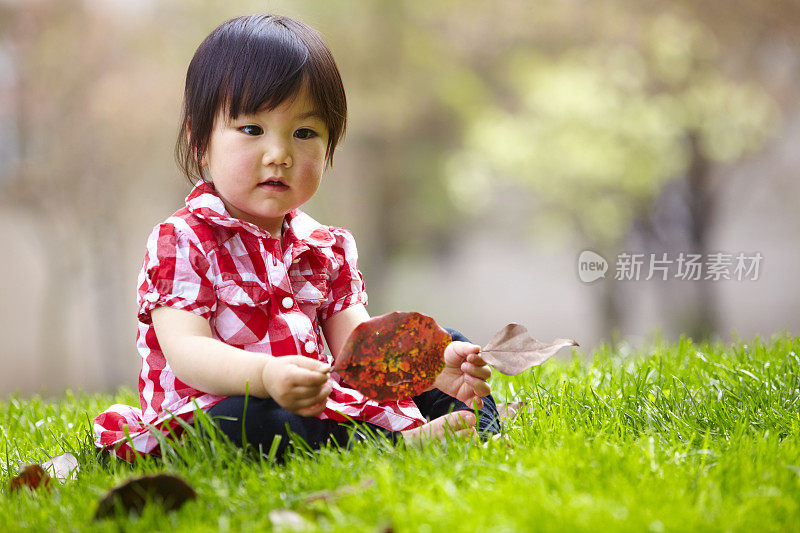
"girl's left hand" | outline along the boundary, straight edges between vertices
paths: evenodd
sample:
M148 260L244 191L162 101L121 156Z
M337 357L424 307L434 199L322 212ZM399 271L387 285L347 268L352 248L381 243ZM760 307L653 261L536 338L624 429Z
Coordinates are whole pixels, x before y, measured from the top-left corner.
M481 347L467 342L459 341L453 341L446 348L444 353L445 367L432 386L470 406L470 400L474 400L474 406L479 409L484 405L481 397L491 394L491 389L486 380L491 376L491 370L479 354Z

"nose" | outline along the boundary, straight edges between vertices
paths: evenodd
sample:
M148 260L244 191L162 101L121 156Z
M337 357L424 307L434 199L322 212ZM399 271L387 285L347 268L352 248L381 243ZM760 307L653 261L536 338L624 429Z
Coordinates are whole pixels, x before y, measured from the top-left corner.
M279 166L291 167L292 163L291 151L289 145L286 141L276 139L272 139L267 141L262 158L262 163L264 166L268 166L272 165Z

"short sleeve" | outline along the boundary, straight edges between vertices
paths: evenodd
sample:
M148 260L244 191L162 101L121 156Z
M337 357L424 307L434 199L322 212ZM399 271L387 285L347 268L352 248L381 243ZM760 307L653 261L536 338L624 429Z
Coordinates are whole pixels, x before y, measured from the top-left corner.
M362 275L358 268L357 262L358 256L355 239L348 230L332 227L330 229L335 238L335 243L331 248L333 259L329 276L329 287L327 299L319 308L319 319L323 322L335 314L357 304L367 304L368 299Z
M138 316L140 321L147 324L152 323L151 312L156 307L169 307L189 311L208 319L216 306L216 298L213 284L210 278L210 264L207 258L202 252L200 246L184 233L178 232L173 224L163 223L156 227L149 237L143 265L138 281Z

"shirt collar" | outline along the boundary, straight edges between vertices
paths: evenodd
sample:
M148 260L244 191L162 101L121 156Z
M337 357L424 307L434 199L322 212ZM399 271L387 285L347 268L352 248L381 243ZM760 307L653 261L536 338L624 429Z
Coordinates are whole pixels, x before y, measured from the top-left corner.
M228 228L246 231L260 237L272 238L269 232L251 223L236 218L229 215L224 205L211 184L201 180L194 187L185 200L187 209L196 216L210 223ZM283 228L284 236L284 247L294 241L317 247L331 247L335 242L335 238L328 228L321 224L299 209L295 209L287 214L284 218Z

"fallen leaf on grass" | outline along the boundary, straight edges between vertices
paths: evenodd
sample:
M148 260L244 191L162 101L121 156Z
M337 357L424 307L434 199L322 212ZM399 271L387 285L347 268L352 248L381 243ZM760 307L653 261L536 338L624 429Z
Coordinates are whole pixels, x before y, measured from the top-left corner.
M79 468L79 464L77 459L72 453L65 453L65 454L55 457L42 464L43 469L47 472L54 478L62 482L76 479Z
M26 487L33 490L42 487L50 489L50 477L43 467L38 464L26 464L20 466L18 474L10 481L10 492L14 492Z
M551 344L543 343L533 338L524 326L513 323L506 326L494 335L487 345L483 348L480 355L486 362L502 373L508 375L516 375L533 366L540 365L555 354L559 349L570 346L578 346L578 343L570 339L555 339Z
M113 516L118 506L123 510L140 514L147 503L157 503L163 506L165 510L170 511L180 508L186 501L196 498L196 492L185 480L170 474L156 474L132 479L110 490L101 500L94 516L95 520Z
M70 452L51 459L42 464L24 464L20 466L18 474L11 480L9 488L10 492L15 492L23 487L27 487L31 489L38 489L39 487L50 488L50 480L53 478L63 482L69 479L75 479L79 467L77 459Z
M436 378L444 367L444 350L451 341L451 336L430 317L416 312L393 312L373 318L358 325L349 336L333 368L349 385L359 390L367 396L378 401L416 396L432 386Z

